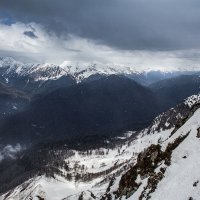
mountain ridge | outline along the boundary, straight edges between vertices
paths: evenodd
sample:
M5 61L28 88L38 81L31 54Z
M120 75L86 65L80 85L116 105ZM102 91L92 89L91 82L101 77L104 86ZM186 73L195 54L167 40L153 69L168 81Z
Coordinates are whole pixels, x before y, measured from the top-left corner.
M198 71L181 71L183 72L177 71L166 71L156 70L154 71L149 69L147 70L137 70L131 67L121 66L118 67L114 66L113 67L93 64L89 65L84 65L80 66L78 65L72 66L65 62L59 65L51 64L47 63L39 64L29 63L25 64L21 62L17 61L11 57L0 57L0 70L3 68L7 68L3 74L5 81L9 82L9 78L5 76L10 73L14 73L18 75L25 76L29 75L34 81L41 81L43 82L49 80L56 80L63 76L70 76L75 79L77 83L81 82L91 76L98 74L105 76L110 75L125 75L141 83L146 84L150 84L156 81L176 76L183 74L190 74L200 72ZM160 75L163 78L159 78Z

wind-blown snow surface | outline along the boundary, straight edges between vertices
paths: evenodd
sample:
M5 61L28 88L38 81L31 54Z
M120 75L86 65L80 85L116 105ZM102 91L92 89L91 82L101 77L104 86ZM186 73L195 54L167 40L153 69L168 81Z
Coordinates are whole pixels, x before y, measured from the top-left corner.
M39 176L29 180L8 193L1 196L0 200L17 200L34 199L59 200L64 199L73 200L77 200L81 195L83 199L87 200L96 198L99 199L105 194L111 179L115 176L109 192L114 200L115 198L113 194L118 188L120 180L123 174L125 174L130 168L136 164L138 154L146 149L153 144L160 144L162 151L165 151L169 143L173 143L178 138L189 134L173 151L171 157L171 164L168 166L163 163L154 171L158 173L162 165L166 170L163 177L158 184L154 192L150 194L152 200L173 200L182 199L188 200L192 198L194 199L200 199L200 140L198 130L200 126L200 109L197 109L194 113L176 132L172 134L173 128L163 131L156 131L148 133L147 129L140 132L136 138L127 140L123 143L112 149L105 149L93 150L86 152L81 152L75 151L73 156L64 161L69 164L70 172L72 176L72 180L67 180L60 176L56 175L55 178L48 178L44 176ZM136 181L141 184L138 188L129 198L131 200L138 200L148 183L148 176L142 178L138 176ZM76 172L84 174L91 173L95 175L93 178L86 181L76 181L74 176L78 173ZM60 169L64 174L67 173L65 169ZM124 195L121 199L125 199ZM144 197L141 199L148 199Z

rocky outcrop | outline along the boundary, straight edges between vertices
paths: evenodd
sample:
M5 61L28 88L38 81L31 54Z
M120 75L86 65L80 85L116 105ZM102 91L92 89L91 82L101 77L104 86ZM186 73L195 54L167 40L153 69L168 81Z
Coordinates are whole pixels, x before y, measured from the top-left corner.
M197 130L197 138L200 138L200 126Z
M122 176L120 181L118 190L114 192L116 198L120 198L120 197L124 196L127 198L133 195L134 192L138 190L138 189L141 184L140 180L146 179L147 177L147 184L145 188L143 190L141 194L139 199L142 200L145 196L145 199L149 199L151 193L156 189L157 185L159 182L164 176L165 171L167 166L169 166L171 162L171 155L174 149L176 149L181 142L187 137L189 133L184 136L181 136L174 140L173 143L169 143L164 152L163 150L162 152L160 144L156 145L153 144L145 150L138 155L137 162L133 167ZM159 170L155 169L159 168Z

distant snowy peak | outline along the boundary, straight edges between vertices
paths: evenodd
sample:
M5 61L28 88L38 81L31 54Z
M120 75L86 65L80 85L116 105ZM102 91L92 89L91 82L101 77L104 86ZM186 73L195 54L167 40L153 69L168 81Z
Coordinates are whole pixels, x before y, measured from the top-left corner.
M85 79L91 76L96 74L105 75L122 74L127 74L125 75L132 74L137 74L141 73L129 67L114 67L99 65L95 64L86 66L78 66L80 65L72 66L67 64L69 63L65 62L60 65L61 69L62 68L69 74L74 77L77 81L78 82L80 82Z
M132 78L142 84L147 85L160 80L173 77L184 74L193 74L195 71L168 71L147 69L145 70L137 70L133 67L127 66L109 65L95 64L80 65L76 64L72 65L66 61L59 65L52 64L46 63L40 64L30 63L26 64L19 62L14 59L10 57L0 57L0 71L2 76L2 73L4 77L9 80L9 76L27 77L34 81L41 81L43 82L49 80L56 80L63 76L71 76L78 83L91 76L98 75L108 76L113 74L118 75L124 75Z
M10 73L15 71L18 72L20 71L23 66L23 63L17 61L10 57L7 57L3 58L5 57L0 57L0 68L2 68L6 69L6 73Z
M11 57L0 57L0 67L8 66L13 67L18 67L24 64L22 63L17 61Z
M142 73L135 70L129 67L114 67L92 64L94 65L75 65L73 66L68 64L68 62L64 62L60 65L48 64L49 63L39 64L26 64L19 62L14 59L10 57L6 57L4 58L0 58L0 69L4 69L4 75L11 75L15 74L19 76L27 76L27 75L34 79L36 81L56 80L57 79L63 76L67 76L69 75L73 77L78 82L80 82L85 79L93 75L99 74L100 75L127 74L125 75L132 74L138 74Z
M14 76L14 75L19 77L20 76L22 77L27 76L34 80L35 81L40 81L55 80L63 76L67 75L67 72L59 66L57 65L45 63L46 64L25 64L17 61L12 58L8 57L4 58L0 58L0 70L3 71L3 76L9 79L10 76Z
M63 76L67 75L66 71L64 70L60 67L56 65L45 63L47 64L40 64L36 65L29 69L25 72L26 75L30 75L36 81L40 81L55 80Z

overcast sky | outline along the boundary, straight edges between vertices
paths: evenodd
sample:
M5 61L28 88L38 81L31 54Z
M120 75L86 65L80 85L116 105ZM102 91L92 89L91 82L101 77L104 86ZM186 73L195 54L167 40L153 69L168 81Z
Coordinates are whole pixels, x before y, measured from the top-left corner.
M30 61L60 63L67 61L70 63L95 63L119 65L128 65L137 68L187 68L198 67L200 62L200 0L0 0L0 55L5 56L12 56L23 60Z

